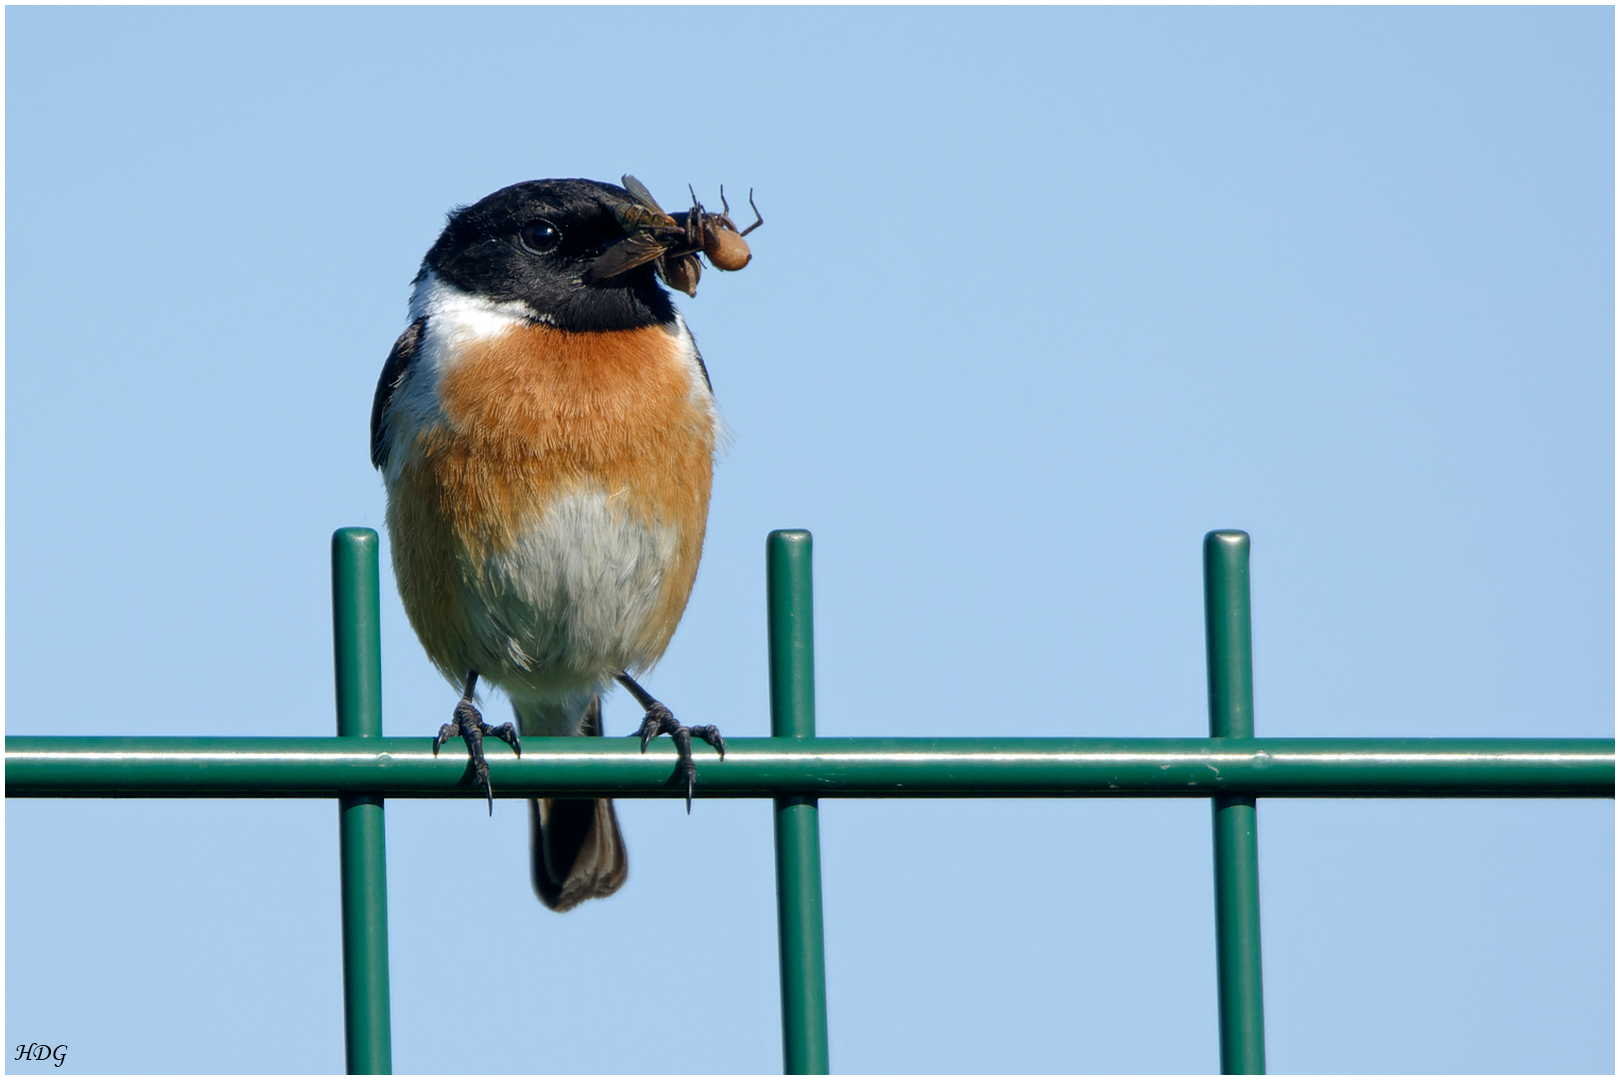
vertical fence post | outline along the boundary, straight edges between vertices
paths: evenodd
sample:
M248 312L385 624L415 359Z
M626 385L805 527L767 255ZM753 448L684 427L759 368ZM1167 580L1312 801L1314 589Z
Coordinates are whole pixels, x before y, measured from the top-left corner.
M391 1053L384 811L381 795L352 795L339 798L341 909L343 947L346 1071L350 1074L391 1074ZM337 720L339 737L381 738L381 721L378 533L366 528L345 528L333 533L332 570Z
M826 1074L829 1070L817 800L812 797L776 797L774 807L784 1072L788 1074ZM815 735L812 579L812 537L805 530L777 530L767 538L769 658L772 734L776 738L811 738Z
M1240 793L1219 796L1212 800L1221 1072L1228 1074L1263 1074L1265 1070L1264 1028L1255 797ZM1252 649L1249 576L1250 537L1245 532L1233 530L1207 533L1203 548L1210 729L1211 738L1252 738L1254 734Z

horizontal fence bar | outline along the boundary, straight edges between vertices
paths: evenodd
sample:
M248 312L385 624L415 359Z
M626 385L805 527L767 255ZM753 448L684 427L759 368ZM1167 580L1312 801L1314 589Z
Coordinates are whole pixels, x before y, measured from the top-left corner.
M1615 778L1614 739L1126 739L730 738L722 761L698 748L697 798L761 798L798 794L824 798L993 797L1201 797L1237 792L1267 797L1613 798ZM365 792L392 798L482 798L459 747L445 746L435 758L430 738L10 737L5 738L7 797L314 798ZM560 796L684 798L671 745L662 739L642 754L633 738L534 738L524 740L521 760L498 744L487 748L496 798Z

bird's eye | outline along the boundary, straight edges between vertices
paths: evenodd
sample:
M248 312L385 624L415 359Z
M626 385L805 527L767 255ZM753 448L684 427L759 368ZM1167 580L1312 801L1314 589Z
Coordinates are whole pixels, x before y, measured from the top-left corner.
M561 241L561 231L550 222L542 219L529 222L523 226L519 233L520 242L525 249L536 254L542 254L554 250Z

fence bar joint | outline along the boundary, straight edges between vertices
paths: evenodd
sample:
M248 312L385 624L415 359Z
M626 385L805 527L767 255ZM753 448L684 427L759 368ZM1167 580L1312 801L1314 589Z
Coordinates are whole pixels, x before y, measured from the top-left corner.
M341 910L343 949L346 1071L350 1074L391 1074L391 1030L388 952L384 800L380 794L356 793L339 797ZM338 737L374 740L381 739L381 687L378 534L365 528L338 529L332 539L332 573Z
M777 796L774 800L775 834L784 1072L791 1075L828 1074L829 1064L819 840L819 812L816 797L804 795ZM767 537L768 633L772 736L781 739L813 739L815 735L812 562L812 537L804 530L776 530Z
M1263 1074L1265 1070L1264 1023L1259 903L1256 805L1253 793L1225 793L1212 799L1221 1073L1229 1074ZM1244 531L1214 531L1205 536L1203 550L1210 729L1212 739L1252 740L1254 735L1253 675L1249 575L1250 538Z

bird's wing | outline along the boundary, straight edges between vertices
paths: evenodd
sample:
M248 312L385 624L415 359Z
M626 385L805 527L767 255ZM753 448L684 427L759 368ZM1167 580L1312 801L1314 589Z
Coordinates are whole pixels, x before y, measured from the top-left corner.
M371 462L375 468L382 468L387 459L387 434L386 415L390 403L401 381L418 351L427 320L427 315L414 321L395 342L384 364L375 392L370 421Z

